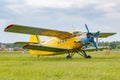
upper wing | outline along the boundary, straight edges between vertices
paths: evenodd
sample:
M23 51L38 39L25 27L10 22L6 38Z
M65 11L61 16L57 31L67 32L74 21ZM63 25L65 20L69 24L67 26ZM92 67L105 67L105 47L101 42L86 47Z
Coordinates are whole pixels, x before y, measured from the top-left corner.
M60 38L65 38L70 36L71 34L71 33L63 31L56 30L46 29L42 28L38 28L26 26L18 25L12 24L8 26L7 26L4 31L9 32L19 33L28 34L38 35L47 36L55 37Z
M37 44L27 44L22 48L26 49L35 50L47 51L52 52L60 52L67 51L69 49L63 48L53 47L49 46L45 46Z
M100 33L97 37L101 38L105 38L109 36L111 36L117 33Z

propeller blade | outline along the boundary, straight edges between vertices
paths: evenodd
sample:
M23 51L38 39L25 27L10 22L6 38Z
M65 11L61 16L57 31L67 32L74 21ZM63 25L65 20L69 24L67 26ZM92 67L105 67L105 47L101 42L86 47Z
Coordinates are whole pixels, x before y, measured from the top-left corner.
M92 35L95 37L100 34L100 31L99 31L95 33Z
M85 45L89 43L90 42L92 42L94 46L96 49L97 50L98 50L98 46L94 40L94 36L95 37L100 34L100 31L97 32L93 34L89 32L89 30L86 24L85 25L85 26L87 30L87 38L88 39L84 40L84 43Z
M94 40L92 42L93 44L96 49L97 50L98 50L98 46Z
M94 43L95 46L95 41L94 41L94 38L95 36L99 35L100 31L97 32L92 35L93 36L86 39L84 42L84 44L86 44L91 41L91 40L92 39L92 42ZM92 38L93 38L93 39Z
M88 33L90 33L88 28L86 24L85 25L85 26L87 30Z
M84 42L84 44L86 44L91 41L89 40L92 38L87 38Z

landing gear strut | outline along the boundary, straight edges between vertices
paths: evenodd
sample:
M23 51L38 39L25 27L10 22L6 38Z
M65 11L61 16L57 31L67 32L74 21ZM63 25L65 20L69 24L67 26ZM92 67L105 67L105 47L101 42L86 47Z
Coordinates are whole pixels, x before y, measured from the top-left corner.
M69 55L66 56L67 59L71 59L73 57Z
M86 58L91 58L91 56L86 54L87 53L83 50L81 51L80 51L77 53Z
M76 50L72 52L68 51L68 55L66 57L67 59L71 59L74 54L76 53L86 58L90 59L91 57L89 54L88 56L84 50Z
M40 55L37 55L38 59Z
M74 54L75 54L73 50L73 52L70 52L68 49L68 55L66 57L67 59L71 59Z

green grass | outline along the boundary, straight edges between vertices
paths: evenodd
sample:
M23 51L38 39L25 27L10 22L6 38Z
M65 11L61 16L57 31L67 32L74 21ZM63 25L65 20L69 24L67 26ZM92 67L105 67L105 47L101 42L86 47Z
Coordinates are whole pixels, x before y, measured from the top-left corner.
M37 58L36 56L28 54L29 53L22 54L22 52L0 52L0 80L120 80L120 52L114 51L112 51L110 55L106 55L105 52L96 52L88 53L93 57L90 59L86 59L78 55L73 56L73 58L71 59L66 59L65 57L66 55L49 56L45 56Z

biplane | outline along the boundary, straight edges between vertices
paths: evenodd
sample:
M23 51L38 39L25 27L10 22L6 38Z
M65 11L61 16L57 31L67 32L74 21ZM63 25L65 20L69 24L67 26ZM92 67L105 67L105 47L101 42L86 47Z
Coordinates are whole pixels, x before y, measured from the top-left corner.
M30 41L26 42L16 42L16 44L20 44L24 45L23 47L24 49L28 49L30 53L39 56L37 57L41 56L56 55L60 54L67 53L66 59L67 58L72 58L72 56L76 53L86 58L91 58L91 56L89 55L87 55L86 51L89 50L96 50L96 51L100 49L100 50L105 48L103 47L98 47L98 38L105 38L109 36L111 36L117 33L100 33L100 31L94 32L90 32L87 25L85 23L86 31L88 32L75 31L71 32L56 30L42 28L38 28L27 26L12 24L11 24L7 26L4 31L7 32L19 33L24 34L29 34L30 36ZM53 37L53 38L45 42L42 42L40 38L40 36L44 36ZM94 49L92 48L93 49L88 49L86 48L89 44L93 44L94 45ZM96 38L96 41L93 39Z

